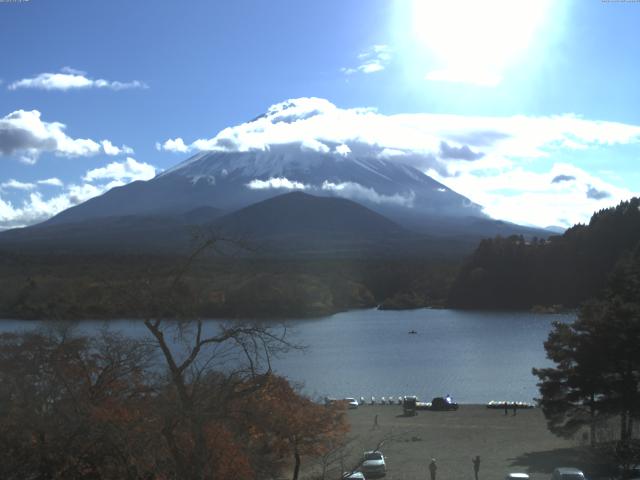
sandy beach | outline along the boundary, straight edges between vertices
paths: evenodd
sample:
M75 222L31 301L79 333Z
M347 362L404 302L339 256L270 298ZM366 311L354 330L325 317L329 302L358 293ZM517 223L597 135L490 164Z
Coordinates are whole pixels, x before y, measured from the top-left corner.
M434 457L438 465L437 480L474 480L472 458L479 454L481 458L479 480L502 479L510 472L527 472L533 480L548 480L554 467L569 466L580 468L593 479L600 476L598 461L581 441L560 439L547 430L544 417L540 409L519 410L514 417L511 409L506 416L503 410L488 409L483 405L461 405L459 411L443 412L421 411L414 417L404 417L400 406L366 405L347 412L352 429L350 435L353 439L345 466L356 464L363 451L373 449L382 441L381 450L386 457L388 472L386 478L392 480L429 479L428 463ZM379 427L373 426L377 414Z

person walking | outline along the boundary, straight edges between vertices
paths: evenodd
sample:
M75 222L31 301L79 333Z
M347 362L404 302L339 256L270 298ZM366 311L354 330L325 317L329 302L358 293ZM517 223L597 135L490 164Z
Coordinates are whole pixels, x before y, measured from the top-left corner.
M504 404L504 414L505 416L508 415L508 402L505 401Z
M476 456L476 457L472 459L473 466L474 472L475 480L478 480L480 465L481 459L480 461L480 456Z
M435 458L432 458L430 463L429 466L430 476L430 480L436 480L437 467Z

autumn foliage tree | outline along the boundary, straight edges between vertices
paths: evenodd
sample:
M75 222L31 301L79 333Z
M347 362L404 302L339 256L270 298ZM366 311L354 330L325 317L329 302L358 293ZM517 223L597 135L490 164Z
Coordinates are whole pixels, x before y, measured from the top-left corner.
M323 453L329 445L341 441L347 430L343 407L318 405L299 393L284 379L267 370L258 374L256 367L241 368L234 360L235 370L220 371L196 358L178 384L171 373L164 373L155 348L147 342L104 333L96 338L89 338L66 331L3 334L0 339L0 479L38 478L43 479L72 478L108 479L217 479L275 478L292 465L297 475L301 459ZM224 356L237 357L238 350L229 346ZM239 336L238 328L225 334ZM183 359L175 365L179 369L185 363Z
M149 430L146 405L154 393L147 385L146 370L149 351L146 346L137 342L105 333L93 339L74 336L64 331L44 333L3 334L0 339L0 477L6 479L43 478L111 478L138 479L142 472L156 470L155 449L148 443L153 439L146 434Z
M258 394L250 397L238 407L237 413L248 421L247 427L251 433L250 440L259 451L269 451L278 458L289 459L293 466L293 479L297 480L303 457L312 457L323 454L336 443L343 442L349 429L345 416L345 405L338 403L330 405L321 405L298 393L285 378L269 374Z

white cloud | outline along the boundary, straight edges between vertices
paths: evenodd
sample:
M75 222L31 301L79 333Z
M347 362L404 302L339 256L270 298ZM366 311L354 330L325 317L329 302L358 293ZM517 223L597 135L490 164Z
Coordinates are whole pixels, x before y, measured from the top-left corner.
M28 184L12 180L1 185L2 187L17 188L30 191L29 196L19 205L15 205L0 195L0 230L10 228L20 227L41 222L69 208L99 195L115 187L137 180L148 180L154 176L156 170L153 166L143 162L139 162L132 158L128 158L122 162L112 162L104 167L91 170L86 173L83 178L83 183L74 183L67 185L63 192L57 195L46 198L40 191L34 191L38 186L34 184ZM62 181L56 178L52 178L38 181L37 184L63 187Z
M333 195L354 200L365 200L380 204L391 204L412 207L415 195L412 192L406 195L394 194L396 195L384 195L380 194L373 189L365 187L355 182L349 182L337 183L326 181L320 186L306 185L300 182L290 180L284 177L273 177L266 180L254 179L245 186L254 190L276 189L317 191L320 190L327 192L331 192Z
M134 153L134 150L126 145L122 145L121 147L114 146L111 141L107 140L102 140L101 143L104 153L111 156L116 156L121 154L125 154L130 155Z
M377 60L373 60L371 61L363 64L358 67L358 70L366 74L378 72L384 70L384 65L383 67L382 63Z
M19 190L32 190L36 188L36 185L33 183L26 183L18 181L14 179L10 179L9 181L4 182L0 184L0 188L7 188Z
M329 191L338 196L354 200L365 200L379 204L388 204L399 205L409 207L413 206L415 195L413 192L407 195L393 194L395 195L381 195L372 188L365 187L357 183L353 182L333 183L325 180L322 186L322 190Z
M303 190L309 187L300 182L294 181L290 181L289 179L282 177L272 177L267 180L263 180L255 179L250 182L246 185L248 188L256 190L271 189Z
M19 206L15 206L10 202L0 197L0 230L4 229L21 227L37 223L44 221L60 212L107 191L105 187L98 186L87 184L83 185L70 185L66 191L51 198L45 199L40 192L31 192L28 198Z
M456 177L442 177L435 171L427 172L434 178L456 191L462 192L473 201L485 206L485 212L493 217L517 223L544 226L556 225L567 227L579 222L586 223L596 210L609 207L638 194L627 189L618 187L606 182L581 168L565 163L555 163L548 171L536 172L527 169L525 165L517 165L497 170L488 175L480 174L472 168L461 170ZM558 176L573 177L571 181L553 182Z
M185 144L182 138L178 137L174 139L170 139L166 140L163 144L156 142L156 150L163 150L167 151L180 153L184 153L189 151L189 147Z
M58 178L57 177L54 177L50 178L37 181L37 184L50 186L63 187L64 185L62 181Z
M129 156L124 162L113 162L103 167L89 170L82 179L87 182L92 182L96 180L113 180L119 182L127 182L138 180L148 180L154 177L156 172L155 167L149 164L143 162L139 162Z
M196 140L187 145L181 137L164 142L162 149L172 148L187 152L200 151L265 151L275 145L296 144L319 151L326 151L326 147L340 148L344 155L345 147L356 154L395 156L400 160L407 157L414 163L422 158L425 167L432 167L434 162L442 166L455 166L455 160L448 154L442 155L442 146L445 141L448 151L473 152L474 163L495 161L496 157L507 159L548 157L557 151L589 148L594 146L633 143L640 142L640 126L611 122L587 120L572 114L538 117L515 116L507 117L489 117L435 114L407 114L385 115L363 108L340 109L326 100L317 98L304 98L286 101L271 107L266 114L253 121L224 129L212 138ZM464 159L468 164L471 157L467 154Z
M144 82L136 80L128 82L114 81L110 81L103 79L92 79L86 76L86 72L81 71L65 67L58 73L42 73L34 77L18 80L8 85L8 90L14 90L23 88L47 90L61 90L97 88L103 89L120 90L138 88L149 88Z
M352 75L359 72L366 74L375 73L384 70L389 63L392 57L392 51L390 47L386 45L374 45L358 55L358 57L360 64L354 67L344 67L340 70L346 75Z
M586 167L576 172L562 164L563 155L573 151L640 143L640 126L615 122L590 120L571 114L531 117L520 115L505 117L470 116L439 114L407 114L383 115L372 109L359 108L341 109L324 99L303 98L285 101L270 107L267 113L250 122L224 129L212 138L199 139L188 144L179 138L189 152L208 150L223 152L277 151L295 160L301 150L311 149L326 155L353 158L384 158L418 167L457 192L484 206L486 211L493 216L523 223L547 225L565 220L569 222L585 220L595 209L610 205L634 193L605 183L587 173ZM551 184L556 175L572 175L580 179L570 190L566 182ZM559 166L543 174L535 164L540 158L548 164L553 158ZM608 192L610 196L599 200L587 197L589 185L599 192ZM400 198L394 201L408 203L408 198Z
M23 110L18 110L0 118L0 155L9 156L17 155L23 163L34 164L42 153L49 152L59 156L76 157L82 157L96 155L103 152L112 155L119 153L126 153L132 151L129 147L125 146L119 148L114 146L109 140L103 140L101 144L91 139L73 138L65 133L66 126L59 122L46 122L41 119L41 113L36 110L27 111Z

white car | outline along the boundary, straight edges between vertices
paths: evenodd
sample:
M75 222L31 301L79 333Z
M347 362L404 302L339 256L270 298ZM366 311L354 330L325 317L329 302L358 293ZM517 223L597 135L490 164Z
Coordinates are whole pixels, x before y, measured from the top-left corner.
M346 402L349 409L354 409L358 408L359 404L357 400L354 398L349 397L344 399L345 403Z
M583 472L577 468L567 467L561 467L554 469L550 480L585 480L585 476Z
M529 480L530 478L528 474L524 473L509 473L505 478L505 480Z
M378 451L368 451L364 452L363 461L360 467L360 469L364 475L369 478L376 476L386 476L386 465L384 457L382 453Z
M342 479L347 480L366 480L366 479L363 473L358 471L354 471L356 472L350 472L352 473L346 472L344 473Z

